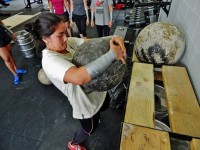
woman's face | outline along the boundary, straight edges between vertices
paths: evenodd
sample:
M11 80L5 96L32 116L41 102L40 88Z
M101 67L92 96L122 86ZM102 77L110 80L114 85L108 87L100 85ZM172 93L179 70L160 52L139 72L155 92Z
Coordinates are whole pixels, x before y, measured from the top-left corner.
M67 39L66 34L66 27L64 23L62 22L60 23L56 26L55 27L55 32L49 37L44 37L43 39L46 44L46 45L48 49L54 51L63 53L61 52L66 51L66 43Z

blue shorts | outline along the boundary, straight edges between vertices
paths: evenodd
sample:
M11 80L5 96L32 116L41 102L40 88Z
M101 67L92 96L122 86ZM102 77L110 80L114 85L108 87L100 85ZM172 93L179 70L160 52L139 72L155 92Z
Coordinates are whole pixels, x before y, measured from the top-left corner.
M4 47L9 44L12 40L12 39L8 34L5 28L1 25L0 26L0 34L1 32L0 39L0 48L3 47Z

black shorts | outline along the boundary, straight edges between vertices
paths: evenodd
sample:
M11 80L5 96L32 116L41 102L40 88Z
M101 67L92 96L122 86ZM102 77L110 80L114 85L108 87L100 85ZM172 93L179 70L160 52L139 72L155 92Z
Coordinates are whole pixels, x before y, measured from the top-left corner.
M0 48L3 47L4 47L9 44L12 40L12 39L8 34L5 28L1 25L0 26L0 35L1 33L0 38Z
M68 22L69 20L69 15L67 11L65 12L63 13L65 14L59 14L59 15L63 20L64 22Z

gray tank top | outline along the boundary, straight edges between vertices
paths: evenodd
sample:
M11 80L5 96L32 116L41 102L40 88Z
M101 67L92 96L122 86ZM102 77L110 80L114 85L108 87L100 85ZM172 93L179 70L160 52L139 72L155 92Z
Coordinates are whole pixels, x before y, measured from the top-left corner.
M71 0L73 1L74 11L73 9L73 14L78 15L82 15L86 14L84 6L83 0Z

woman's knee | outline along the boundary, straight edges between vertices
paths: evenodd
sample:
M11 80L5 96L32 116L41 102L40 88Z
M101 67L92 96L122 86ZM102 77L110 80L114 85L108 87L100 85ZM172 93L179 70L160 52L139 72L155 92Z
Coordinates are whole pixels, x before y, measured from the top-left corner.
M0 55L4 61L6 63L12 62L11 61L11 56L10 52L5 48L7 47L2 47L4 48L0 48Z
M7 63L11 63L11 56L7 56L3 57L4 62Z
M89 133L89 135L94 133L99 124L100 120L100 112L99 112L92 117L93 118L82 120L80 120L82 128L88 135Z

